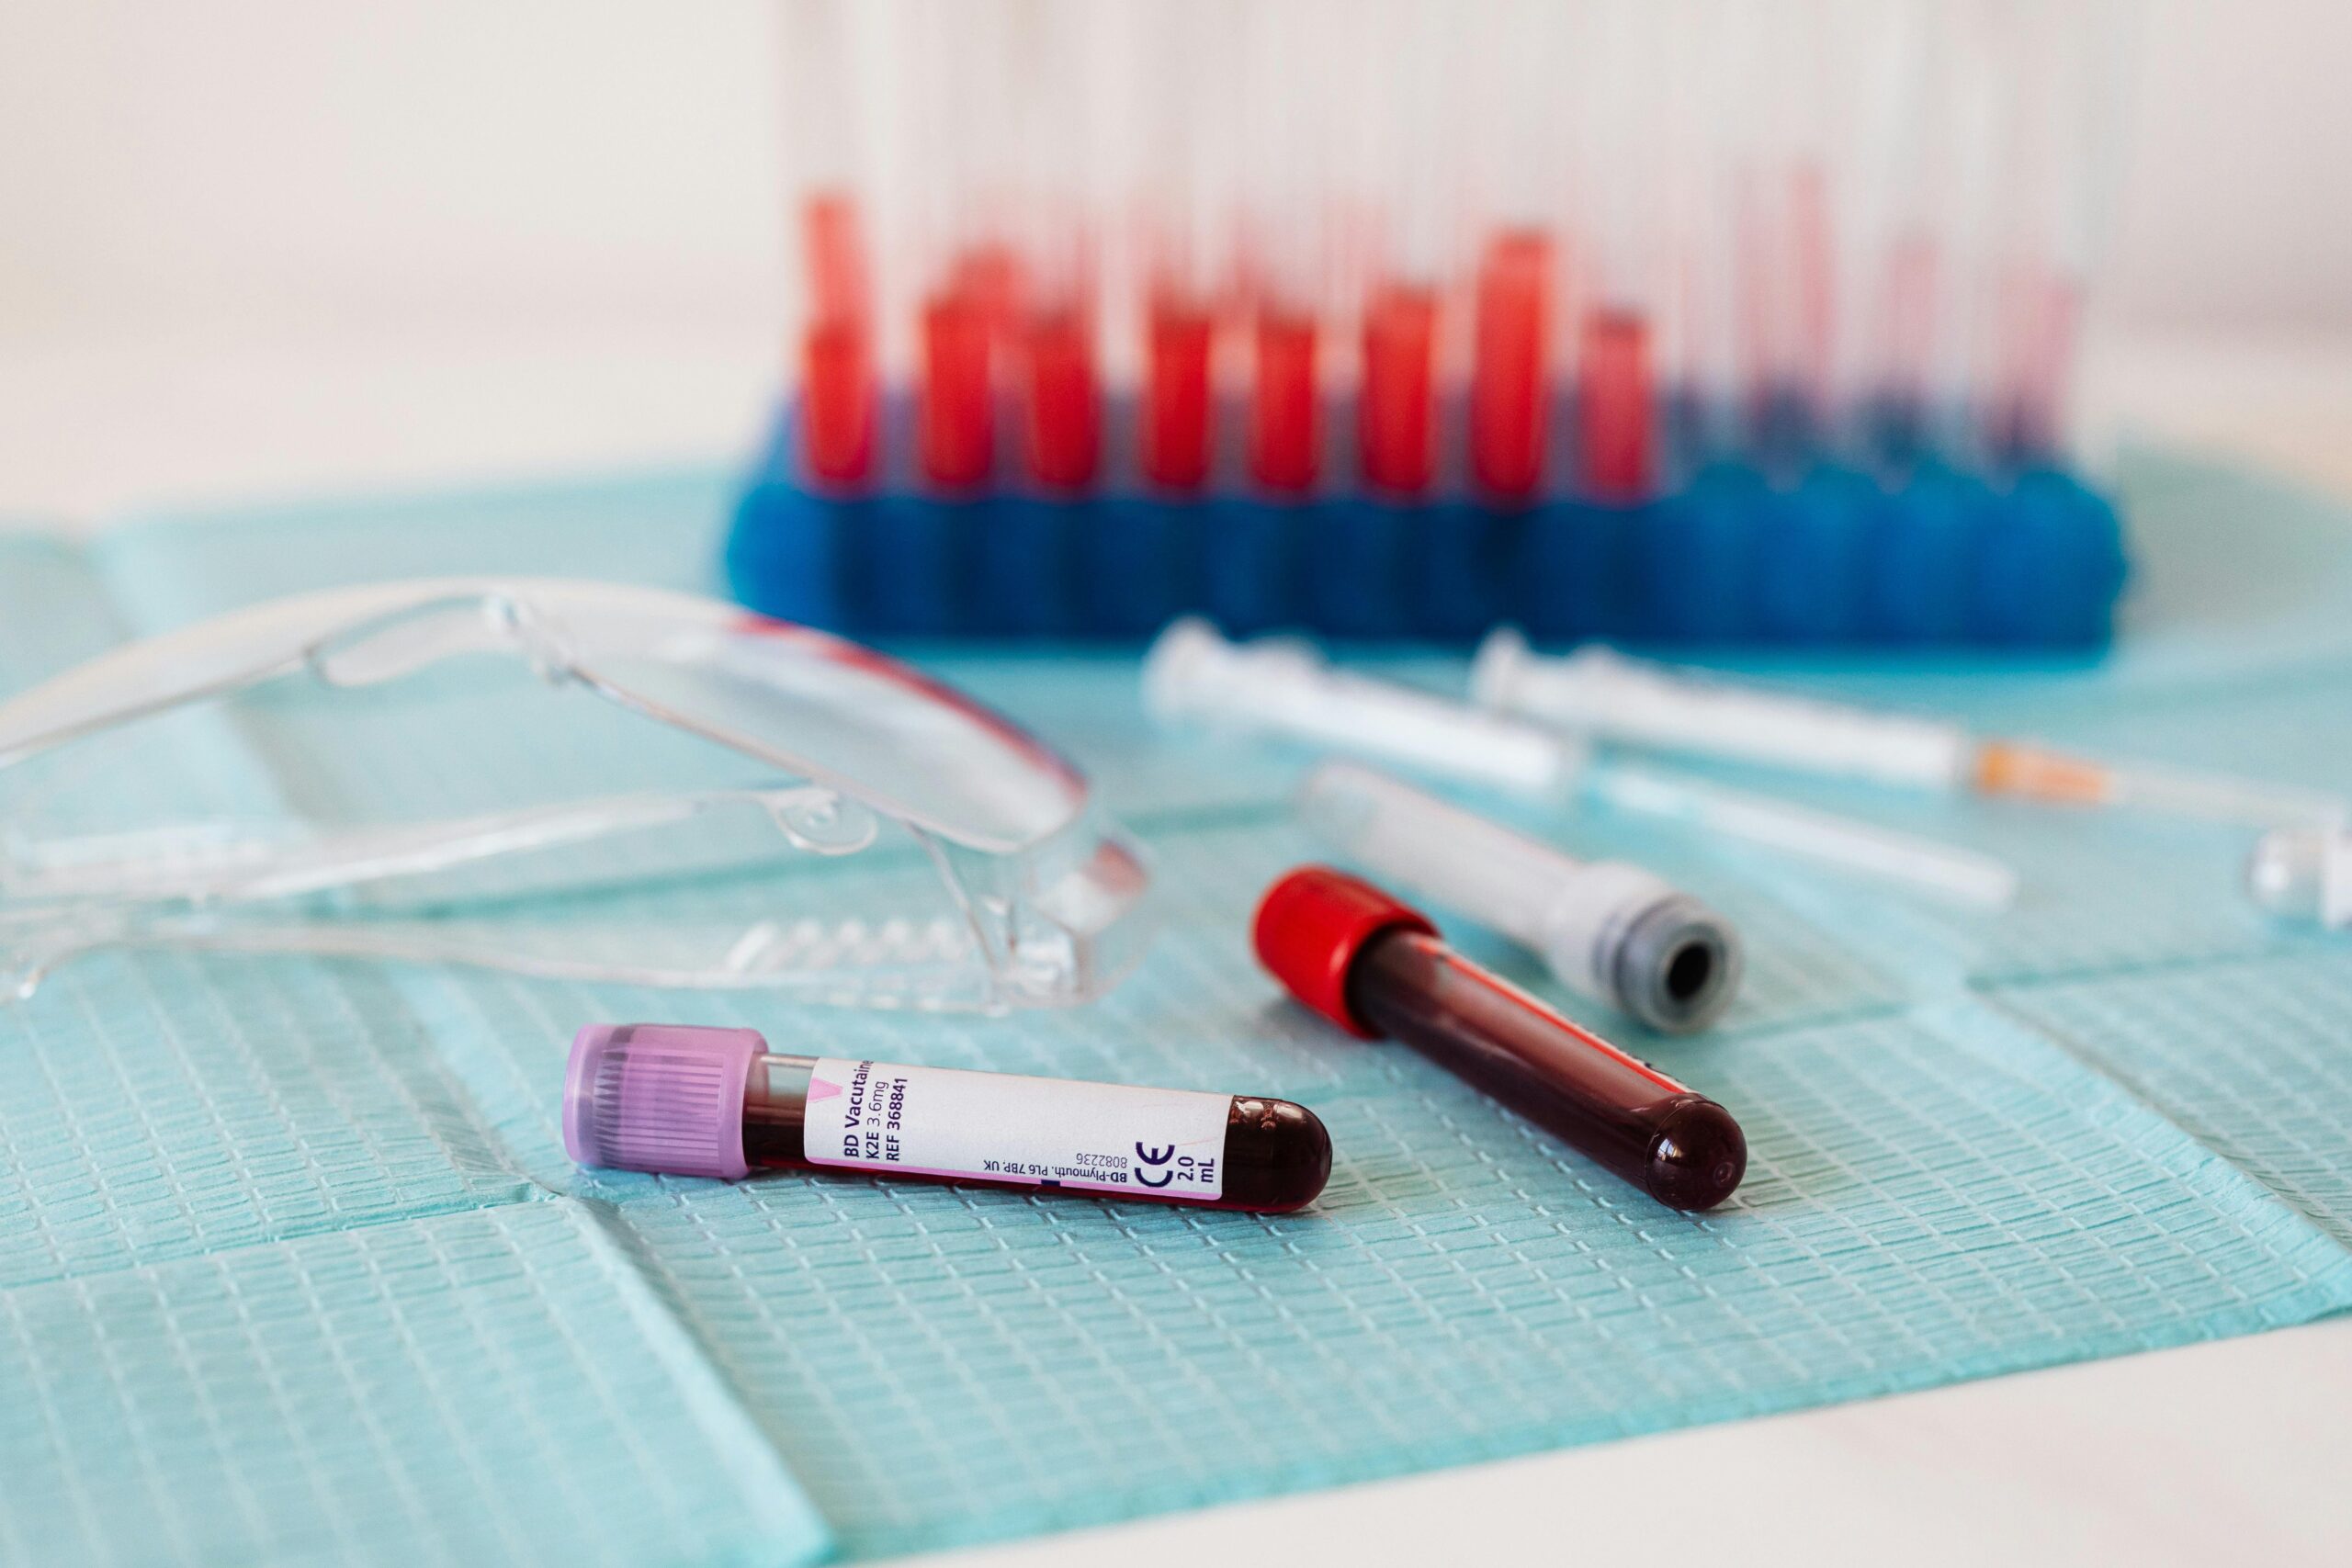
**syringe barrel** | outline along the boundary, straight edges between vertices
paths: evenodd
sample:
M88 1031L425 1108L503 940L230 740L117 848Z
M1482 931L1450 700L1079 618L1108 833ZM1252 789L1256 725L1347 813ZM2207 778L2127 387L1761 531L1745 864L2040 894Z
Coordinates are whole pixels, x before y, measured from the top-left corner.
M1396 1037L1564 1140L1661 1202L1685 1211L1709 1209L1730 1196L1746 1171L1746 1143L1737 1122L1723 1107L1641 1062L1448 949L1423 916L1369 884L1323 867L1303 867L1279 879L1260 905L1253 935L1260 960L1299 1000L1361 1038Z
M1973 755L1970 739L1959 726L1902 715L1883 713L1740 686L1631 659L1595 645L1561 658L1533 653L1517 633L1507 628L1490 634L1476 656L1472 673L1473 697L1484 707L1532 718L1600 739L1670 751L1724 758L1778 768L1920 788L1946 790L1963 782Z
M1326 762L1310 773L1299 795L1299 809L1308 827L1349 859L1433 902L1455 908L1540 953L1561 983L1664 1031L1684 1032L1702 1027L1719 1015L1735 992L1741 961L1738 937L1727 921L1654 874L1623 862L1582 862L1534 839L1369 769L1344 762Z
M583 1166L734 1179L760 1168L804 1166L1260 1212L1290 1212L1310 1202L1323 1188L1331 1163L1329 1135L1312 1111L1287 1100L771 1053L756 1031L661 1024L589 1025L573 1040L562 1126L568 1152Z
M1580 744L1527 723L1392 682L1335 671L1309 649L1290 643L1232 644L1204 621L1187 617L1164 631L1146 658L1143 679L1146 704L1156 718L1227 725L1384 760L1529 796L1549 798L1565 795L1582 770L1586 753Z

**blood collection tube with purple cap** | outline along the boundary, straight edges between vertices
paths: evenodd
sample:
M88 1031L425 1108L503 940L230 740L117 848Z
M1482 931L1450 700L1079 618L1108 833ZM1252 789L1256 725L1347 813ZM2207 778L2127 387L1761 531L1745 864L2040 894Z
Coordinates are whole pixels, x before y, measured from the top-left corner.
M1329 1136L1313 1111L1283 1099L1123 1086L774 1053L755 1030L657 1024L590 1024L573 1040L563 1109L563 1136L571 1157L585 1166L738 1179L763 1167L818 1167L1266 1213L1296 1211L1320 1193L1331 1167Z

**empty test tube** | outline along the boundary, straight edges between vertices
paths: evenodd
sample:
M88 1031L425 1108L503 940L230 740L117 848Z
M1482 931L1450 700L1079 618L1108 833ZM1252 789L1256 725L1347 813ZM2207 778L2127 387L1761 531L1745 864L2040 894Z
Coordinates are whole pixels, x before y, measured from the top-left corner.
M1717 1018L1736 992L1742 952L1736 930L1704 904L1641 867L1616 861L1585 862L1381 773L1347 762L1325 762L1311 773L1299 793L1299 811L1310 829L1348 860L1499 931L1539 953L1563 986L1608 1003L1655 1029L1677 1033L1699 1030Z
M1645 315L1633 310L1602 308L1589 314L1583 330L1577 404L1583 491L1596 500L1621 504L1645 499L1655 488L1657 464L1657 426L1649 324Z
M760 1168L810 1166L1259 1212L1290 1212L1309 1203L1323 1188L1331 1164L1329 1134L1311 1111L1286 1100L771 1053L763 1035L752 1030L659 1024L589 1024L574 1037L566 1084L562 1131L571 1157L584 1166L737 1179Z
M1227 285L1217 243L1230 191L1229 117L1203 111L1232 86L1231 17L1215 6L1192 0L1153 0L1137 13L1132 86L1137 124L1143 323L1136 454L1143 476L1154 488L1166 492L1193 492L1206 482L1213 468L1219 294Z
M828 487L859 486L872 477L876 453L879 353L868 211L860 196L872 92L858 45L861 22L847 0L786 0L780 18L790 43L784 54L791 79L786 96L792 114L804 316L798 342L801 456L808 478Z
M1197 490L1208 478L1211 461L1212 360L1216 323L1209 306L1170 288L1157 295L1149 305L1144 387L1141 400L1139 458L1145 476L1155 487L1178 492Z
M1390 282L1377 289L1364 310L1362 383L1359 393L1359 435L1363 476L1375 489L1396 496L1418 496L1430 485L1435 467L1435 356L1438 306L1434 288L1406 282Z
M1252 344L1254 356L1250 409L1248 456L1252 479L1265 490L1280 494L1298 494L1314 489L1320 465L1320 394L1317 384L1317 330L1314 315L1306 310L1277 302L1261 304L1253 325Z
M1324 867L1308 866L1286 874L1263 897L1253 923L1253 944L1262 964L1302 1003L1360 1039L1394 1036L1565 1141L1669 1207L1702 1212L1729 1198L1746 1172L1747 1148L1741 1127L1723 1107L1631 1055L1447 948L1427 918L1366 882Z
M1475 289L1470 407L1472 468L1482 492L1499 501L1522 501L1534 493L1544 479L1548 411L1547 357L1553 247L1538 229L1514 229L1492 239L1480 263Z
M1380 191L1382 213L1373 227L1373 280L1363 307L1361 375L1357 389L1359 469L1374 491L1396 498L1419 497L1435 479L1441 339L1446 330L1445 285L1453 250L1452 214L1459 175L1446 128L1459 116L1453 96L1458 73L1449 67L1464 24L1454 0L1384 0L1379 6L1356 7L1374 51L1382 58L1419 60L1423 65L1382 85L1377 103L1363 109L1369 134L1356 150L1370 160L1358 175Z

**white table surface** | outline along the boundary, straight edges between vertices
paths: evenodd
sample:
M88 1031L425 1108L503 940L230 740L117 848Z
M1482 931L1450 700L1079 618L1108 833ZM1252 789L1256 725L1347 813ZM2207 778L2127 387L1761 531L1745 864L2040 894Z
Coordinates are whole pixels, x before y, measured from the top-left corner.
M1821 1563L2352 1563L2352 1318L2294 1330L1097 1529L933 1558L941 1564L1151 1564L1514 1562ZM707 459L751 448L780 356L737 333L513 331L492 323L330 322L273 332L229 321L215 327L64 333L0 338L0 519L74 528L141 509ZM2092 362L2084 401L2095 441L2118 431L2240 455L2352 497L2352 344L2215 341L2111 344Z

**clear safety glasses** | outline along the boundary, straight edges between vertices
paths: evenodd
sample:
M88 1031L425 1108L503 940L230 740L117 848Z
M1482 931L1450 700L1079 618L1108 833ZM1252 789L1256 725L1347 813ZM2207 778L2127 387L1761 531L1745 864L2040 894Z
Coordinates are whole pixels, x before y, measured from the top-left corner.
M581 581L466 579L372 585L282 599L118 649L0 705L0 980L23 996L61 963L95 949L157 945L457 961L549 976L663 986L771 987L851 1006L981 1009L1072 1003L1100 994L1141 954L1148 874L1136 850L1090 802L1086 779L1056 751L963 694L859 645L695 596Z

